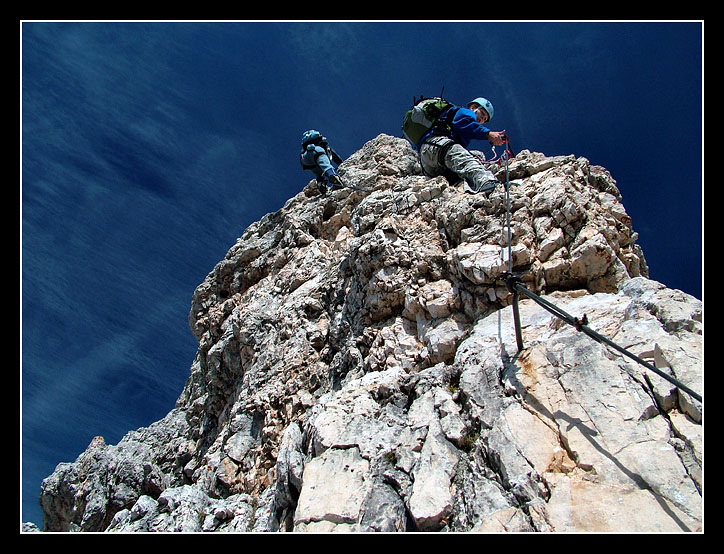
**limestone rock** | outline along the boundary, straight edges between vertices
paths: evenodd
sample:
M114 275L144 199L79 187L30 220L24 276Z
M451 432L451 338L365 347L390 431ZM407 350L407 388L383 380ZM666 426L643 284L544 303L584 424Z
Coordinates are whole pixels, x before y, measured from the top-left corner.
M586 314L590 327L699 391L703 390L702 305L698 300L648 279L648 269L614 179L606 170L574 156L549 157L524 150L509 162L509 175L522 183L510 189L511 216L508 230L504 187L485 195L470 195L444 179L424 177L414 152L404 140L380 134L340 165L341 178L365 191L346 188L321 196L313 180L281 208L249 226L193 294L188 323L200 346L174 410L148 428L129 432L116 446L97 439L72 463L62 463L43 483L41 497L47 531L286 532L521 531L556 532L587 531L644 532L697 531L702 529L703 405L667 381L575 330L529 299L519 302L524 349L517 350L509 293L502 278L508 267L508 233L513 266L527 288L575 316ZM505 168L493 167L502 179Z

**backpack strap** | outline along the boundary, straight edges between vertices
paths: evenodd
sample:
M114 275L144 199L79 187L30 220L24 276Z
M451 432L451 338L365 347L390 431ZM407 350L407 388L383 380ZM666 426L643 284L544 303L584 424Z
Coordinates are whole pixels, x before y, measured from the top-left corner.
M452 132L452 122L459 108L458 106L452 105L444 109L433 126L433 136L451 136Z

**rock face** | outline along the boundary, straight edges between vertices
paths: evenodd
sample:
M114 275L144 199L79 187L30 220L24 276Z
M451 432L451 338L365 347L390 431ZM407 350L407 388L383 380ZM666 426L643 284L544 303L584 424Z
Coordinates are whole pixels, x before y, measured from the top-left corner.
M500 275L508 269L505 189L501 186L489 196L464 194L461 186L423 176L414 152L403 140L380 134L339 166L343 180L368 191L341 189L321 196L312 182L280 210L251 225L195 291L188 321L200 347L174 411L149 427L130 432L115 446L96 438L74 463L62 463L42 484L45 531L543 531L699 531L702 526L702 405L658 376L571 328L529 299L519 303L525 349L517 351L510 297ZM549 157L524 150L509 162L509 176L523 182L510 190L513 264L527 287L573 315L587 314L590 327L701 392L703 384L701 301L651 280L614 180L606 170L574 156Z

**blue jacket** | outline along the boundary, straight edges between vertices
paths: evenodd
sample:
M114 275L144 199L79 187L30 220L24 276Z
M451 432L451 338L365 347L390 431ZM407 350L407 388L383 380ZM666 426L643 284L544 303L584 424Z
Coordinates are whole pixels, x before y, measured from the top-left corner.
M472 140L487 140L490 129L477 122L476 115L472 110L462 107L451 107L457 110L454 116L451 124L452 130L450 134L444 134L431 130L420 140L420 145L428 138L432 136L447 136L457 143L466 148Z

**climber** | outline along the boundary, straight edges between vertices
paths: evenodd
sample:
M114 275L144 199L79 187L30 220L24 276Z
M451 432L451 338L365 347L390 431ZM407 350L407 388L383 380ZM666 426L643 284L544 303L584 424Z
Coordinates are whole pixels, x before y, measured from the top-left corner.
M333 166L332 161L338 165L343 161L339 155L330 147L325 137L319 132L315 130L307 130L302 137L302 151L300 155L300 159L303 170L309 170L313 172L316 177L317 183L319 190L322 194L326 194L327 190L327 182L331 183L334 190L342 185L336 170Z
M492 119L494 111L491 102L484 98L478 97L468 103L467 107L450 106L447 113L441 114L440 119L446 118L449 123L445 129L434 128L423 137L419 147L421 164L425 173L431 176L445 175L449 180L465 180L464 191L472 193L492 191L499 182L493 174L486 168L478 157L470 153L467 148L471 140L488 140L494 147L506 142L505 131L492 131L484 125Z

